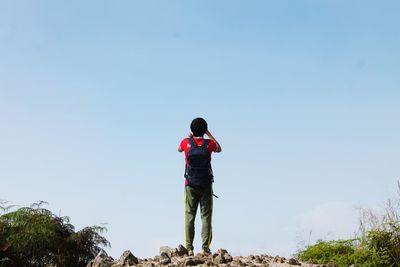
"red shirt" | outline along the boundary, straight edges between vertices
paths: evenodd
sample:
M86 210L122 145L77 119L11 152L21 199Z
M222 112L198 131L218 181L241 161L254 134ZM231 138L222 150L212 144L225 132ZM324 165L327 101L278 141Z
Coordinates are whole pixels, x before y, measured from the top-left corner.
M190 145L189 138L185 138L181 141L180 146L180 148L184 151L185 157L185 165L189 164L188 163L187 155L190 148ZM211 158L211 152L216 152L217 146L216 142L212 140L209 140L208 149ZM201 146L203 143L204 138L202 137L193 137L196 144L196 145ZM185 179L185 185L189 184L188 183L187 179Z

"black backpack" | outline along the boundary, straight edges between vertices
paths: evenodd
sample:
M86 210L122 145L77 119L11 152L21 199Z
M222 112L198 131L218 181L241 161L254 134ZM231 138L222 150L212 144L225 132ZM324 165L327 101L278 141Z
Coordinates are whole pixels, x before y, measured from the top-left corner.
M188 180L188 185L194 187L205 187L213 182L213 177L211 165L211 157L208 148L209 140L205 139L203 140L203 144L200 146L197 145L192 137L189 138L190 148L187 154L187 163L185 172L185 176Z

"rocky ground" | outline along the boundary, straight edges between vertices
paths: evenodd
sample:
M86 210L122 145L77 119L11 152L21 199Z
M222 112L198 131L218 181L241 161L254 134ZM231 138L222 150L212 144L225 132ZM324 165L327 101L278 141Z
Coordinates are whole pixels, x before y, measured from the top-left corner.
M223 249L219 249L216 253L210 254L199 253L195 255L189 256L187 250L180 244L178 248L164 247L160 247L160 255L153 257L155 258L141 259L137 258L128 250L124 252L118 260L115 260L105 254L99 254L95 259L88 263L87 267L117 267L140 266L146 267L161 266L172 267L195 266L228 266L241 267L248 266L271 267L278 267L301 266L310 267L325 266L323 265L317 265L301 262L294 258L288 259L278 256L260 255L240 256L234 257L229 254L227 250Z

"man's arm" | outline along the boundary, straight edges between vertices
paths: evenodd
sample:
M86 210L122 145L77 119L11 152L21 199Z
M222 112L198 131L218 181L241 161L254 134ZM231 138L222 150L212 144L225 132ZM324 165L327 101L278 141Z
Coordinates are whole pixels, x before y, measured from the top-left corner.
M178 152L183 152L184 150L182 147L182 145L183 141L179 144L178 148ZM190 131L190 133L189 132L188 136L190 139L193 135Z
M179 145L178 148L178 152L183 152L183 148L182 150L181 145Z
M214 152L218 153L222 151L222 149L219 143L218 142L208 130L206 133L208 137L216 143L216 151Z

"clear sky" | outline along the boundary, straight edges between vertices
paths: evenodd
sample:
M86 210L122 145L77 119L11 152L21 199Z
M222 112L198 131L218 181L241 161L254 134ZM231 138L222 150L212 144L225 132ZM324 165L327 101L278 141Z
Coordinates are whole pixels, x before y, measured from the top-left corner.
M112 247L108 252L116 258L127 248L140 257L155 256L162 245L176 246L183 241L183 155L176 151L177 145L188 134L190 121L199 115L208 120L210 130L221 144L223 152L213 157L216 198L213 219L214 238L212 250L224 247L234 254L266 253L287 256L295 252L301 242L321 238L350 237L357 227L357 212L353 206L381 207L383 202L396 194L396 182L400 177L400 32L399 1L298 0L256 1L37 1L0 1L0 197L22 206L41 200L48 201L51 211L69 216L77 228L106 222ZM196 232L195 249L200 250L200 233Z

